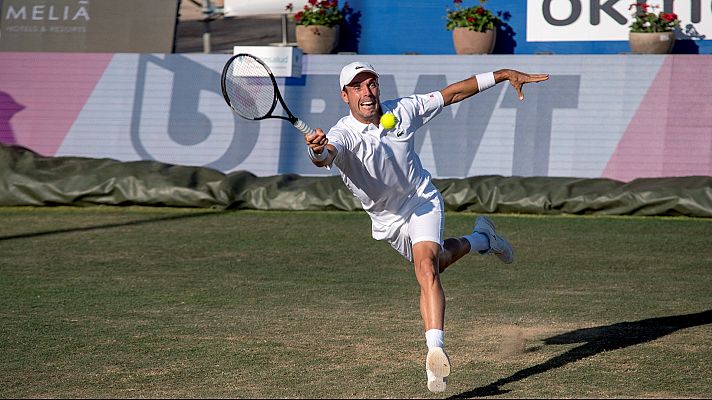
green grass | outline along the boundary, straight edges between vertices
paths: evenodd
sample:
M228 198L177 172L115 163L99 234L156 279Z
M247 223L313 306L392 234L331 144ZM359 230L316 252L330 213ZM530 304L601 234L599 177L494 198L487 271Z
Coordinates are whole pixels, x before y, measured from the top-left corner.
M418 288L411 266L386 244L372 240L367 216L356 212L271 212L122 207L60 208L0 208L0 398L118 398L214 397L247 398L433 398L451 397L544 398L648 398L711 397L712 377L712 220L687 218L555 217L492 215L500 230L516 247L518 259L513 265L502 265L494 257L468 256L442 275L447 298L446 343L454 368L446 394L433 396L425 387L423 330L418 307ZM445 234L456 237L470 230L474 214L447 213Z

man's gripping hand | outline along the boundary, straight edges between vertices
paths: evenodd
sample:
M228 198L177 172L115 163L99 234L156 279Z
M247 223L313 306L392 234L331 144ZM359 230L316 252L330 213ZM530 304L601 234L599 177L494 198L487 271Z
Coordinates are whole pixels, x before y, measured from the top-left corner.
M311 134L305 135L305 140L309 148L317 155L321 153L326 150L326 145L328 141L325 134L321 128L316 128Z
M328 139L322 129L316 128L311 134L305 135L305 140L309 149L309 154L310 158L314 164L320 167L327 165L329 161L328 159L330 155L327 145L328 143Z

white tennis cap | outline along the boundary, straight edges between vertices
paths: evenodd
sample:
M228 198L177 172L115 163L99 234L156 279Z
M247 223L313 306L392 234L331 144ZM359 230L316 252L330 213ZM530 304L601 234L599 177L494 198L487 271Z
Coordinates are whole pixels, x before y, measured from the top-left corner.
M347 65L342 68L340 75L340 89L342 89L352 81L357 74L364 72L369 72L373 74L377 77L379 76L371 64L364 62L357 61Z

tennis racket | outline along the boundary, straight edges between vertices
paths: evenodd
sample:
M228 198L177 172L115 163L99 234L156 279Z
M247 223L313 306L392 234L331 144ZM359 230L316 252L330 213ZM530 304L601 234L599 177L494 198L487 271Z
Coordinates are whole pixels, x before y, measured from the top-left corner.
M224 98L228 105L237 115L250 120L261 120L269 118L275 118L287 120L304 135L310 134L313 130L305 123L291 113L284 101L278 88L274 75L266 64L258 58L249 54L237 54L230 58L224 67L221 77L221 87ZM278 101L287 116L274 114Z

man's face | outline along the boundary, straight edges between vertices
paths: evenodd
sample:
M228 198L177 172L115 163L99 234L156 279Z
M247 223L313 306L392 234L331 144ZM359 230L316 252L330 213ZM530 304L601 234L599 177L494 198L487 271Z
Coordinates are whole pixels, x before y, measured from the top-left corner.
M355 76L349 84L345 86L341 93L343 101L349 105L351 112L357 120L363 123L373 123L377 124L380 117L380 91L378 83L378 78L370 72L362 72Z

